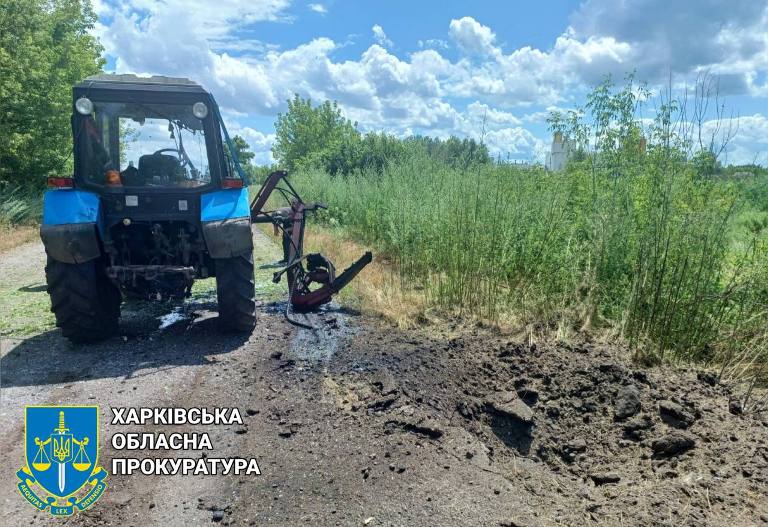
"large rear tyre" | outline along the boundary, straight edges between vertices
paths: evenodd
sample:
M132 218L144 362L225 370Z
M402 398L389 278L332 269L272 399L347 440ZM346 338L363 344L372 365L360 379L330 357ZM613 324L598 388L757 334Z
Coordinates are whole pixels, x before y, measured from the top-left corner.
M250 251L244 254L230 258L216 259L215 264L220 328L226 331L247 332L252 331L256 323L256 309L253 253Z
M56 326L60 327L64 336L75 343L88 343L97 342L108 338L117 332L120 313L121 294L118 288L106 275L103 264L100 259L78 264L68 264L57 261L49 257L45 271L51 303L51 311L56 315Z

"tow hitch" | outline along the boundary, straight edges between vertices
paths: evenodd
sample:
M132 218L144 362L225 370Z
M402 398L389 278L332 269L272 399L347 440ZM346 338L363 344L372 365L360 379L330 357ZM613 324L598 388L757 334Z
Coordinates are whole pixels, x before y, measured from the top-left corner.
M260 189L250 206L251 218L254 223L271 223L277 232L282 232L283 258L284 268L274 273L273 280L277 284L285 273L287 277L289 297L288 306L299 312L307 312L331 301L332 297L356 277L362 269L372 261L372 254L369 250L355 262L340 274L336 275L335 267L327 258L318 253L303 254L303 245L306 214L326 207L321 203L305 203L287 179L287 171L277 171L270 174ZM290 206L269 211L263 210L270 196L277 189ZM286 310L286 317L291 323L304 327L308 326L291 319Z

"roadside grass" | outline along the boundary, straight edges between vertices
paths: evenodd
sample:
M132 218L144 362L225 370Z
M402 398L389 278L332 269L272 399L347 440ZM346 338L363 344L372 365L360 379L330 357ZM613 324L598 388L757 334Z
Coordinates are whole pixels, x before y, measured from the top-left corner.
M46 291L44 271L45 258L38 253L27 254L26 248L22 248L23 254L16 255L11 252L5 253L0 263L0 338L11 337L20 338L42 333L55 327L55 320L53 315L50 311L50 301Z
M287 297L287 287L284 280L276 284L272 280L274 271L278 269L275 265L282 257L282 250L277 239L270 236L268 230L262 225L254 231L254 269L256 289L256 300L265 303L277 302L283 300ZM215 299L215 280L207 280L213 284L213 294Z
M34 225L15 225L0 222L0 253L16 247L39 239L39 228Z
M0 221L12 225L36 223L42 215L42 191L23 187L12 187L4 186L0 188Z
M8 337L15 338L26 337L42 333L55 328L55 319L50 310L50 302L45 290L28 292L22 292L15 287L8 287L10 284L0 282L0 338Z
M693 363L717 371L722 382L728 383L746 410L755 411L767 404L760 387L768 386L768 234L763 213L741 198L741 189L727 182L698 180L684 163L658 190L653 183L658 174L649 170L618 185L609 175L593 177L590 169L578 165L561 174L490 166L471 173L416 163L412 166L390 167L384 174L335 177L319 172L298 173L292 180L302 194L330 205L306 229L307 250L324 252L342 270L365 250L374 250L374 261L339 296L340 303L382 316L403 328L427 325L462 328L472 323L493 326L505 334L532 342L554 339L568 343L587 336L590 340L629 346L639 363L677 367ZM590 191L594 180L600 187L595 208Z

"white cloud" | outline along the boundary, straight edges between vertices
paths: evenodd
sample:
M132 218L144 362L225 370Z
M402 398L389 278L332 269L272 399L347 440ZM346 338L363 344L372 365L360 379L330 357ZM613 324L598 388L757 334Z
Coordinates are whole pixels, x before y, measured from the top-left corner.
M727 145L721 162L729 164L743 164L756 163L764 165L768 164L768 117L758 113L737 118L730 125L735 134ZM722 143L723 137L729 127L729 122L719 123L713 119L702 124L705 137L712 134L716 134L716 149Z
M547 148L545 142L537 138L529 131L520 127L512 127L486 132L485 141L492 155L500 156L503 161L508 155L510 160L529 161L542 161Z
M609 37L628 46L631 51L631 64L641 78L651 81L663 80L669 72L682 76L704 71L731 76L727 87L734 93L758 93L768 89L766 83L757 83L753 72L768 69L768 4L763 1L726 2L721 0L700 0L694 3L678 0L640 0L617 2L613 0L586 0L571 17L573 37L581 41Z
M251 151L255 154L253 162L258 165L271 164L275 162L271 150L275 140L275 133L265 134L259 131L249 127L233 127L234 133L243 137L251 148Z
M498 125L519 125L521 120L511 113L492 108L486 104L476 101L468 105L467 110L468 114L473 118L482 122L487 129Z
M574 108L566 108L555 106L549 106L543 110L531 112L523 115L520 119L522 123L546 123L547 120L553 112L558 112L562 114L567 114L568 111Z
M506 109L526 105L553 105L564 101L574 87L597 82L608 72L620 76L636 65L638 52L632 44L610 35L581 36L580 30L571 28L558 37L550 51L524 47L507 53L495 44L496 38L492 30L469 17L450 21L448 32L455 42L478 61L466 59L450 62L435 49L428 49L412 54L409 61L386 50L392 43L380 25L373 26L372 31L378 43L362 53L359 60L336 62L330 56L339 46L328 38L319 38L295 48L279 51L257 42L245 47L230 26L241 24L241 20L271 20L280 18L287 0L263 0L248 9L231 0L224 0L220 9L203 9L205 16L183 14L192 10L172 12L165 6L181 0L169 0L169 4L150 4L149 15L142 17L135 11L125 9L116 15L109 30L102 33L108 51L116 57L119 71L153 72L192 76L231 95L233 106L250 106L264 113L274 112L294 90L306 96L338 98L343 104L360 109L375 109L394 93L443 98L471 98ZM725 77L733 90L739 81ZM757 83L758 76L752 71L752 84Z
M685 31L674 24L637 14L636 4L659 13L658 0L627 0L619 5L607 0L587 0L572 18L570 26L546 50L527 47L505 50L491 28L469 17L452 20L446 29L448 38L464 53L454 62L441 53L449 44L439 39L419 40L419 52L401 56L387 49L394 47L381 25L371 27L376 42L357 57L339 61L334 56L342 45L323 36L286 50L245 37L240 33L255 21L287 21L289 0L255 0L248 4L227 0L213 4L200 0L168 0L162 4L147 0L135 0L116 4L98 3L96 7L105 17L96 29L119 72L149 73L184 76L196 79L213 91L224 109L242 115L274 116L295 92L315 100L335 99L348 117L359 122L362 129L384 129L399 134L415 132L445 136L454 134L480 138L485 120L486 141L493 152L535 158L543 143L521 126L532 122L542 126L551 107L574 105L574 96L609 72L619 78L636 67L640 78L653 72L695 74L706 67L719 76L723 92L768 95L768 32L758 29L768 27L766 6L717 11L717 24L696 13L704 36L682 39L693 42L713 38L718 45L677 45ZM730 155L744 157L752 144L763 145L765 140L741 128ZM249 134L267 160L269 134ZM761 130L756 116L750 116L749 130ZM675 13L685 13L675 0L666 0ZM518 108L531 106L525 115L515 114Z
M327 9L323 4L317 3L311 3L307 5L308 9L314 12L322 14L326 14L327 13Z
M471 17L467 16L457 20L451 20L449 28L449 34L454 41L458 44L460 48L469 53L480 55L485 55L497 53L498 49L493 46L496 37L492 30L488 27L481 24Z
M95 14L100 17L109 16L111 15L113 11L112 6L103 0L92 0L91 3L92 8Z
M393 46L393 42L389 39L383 29L380 25L377 24L372 27L372 31L375 39L378 44L384 47L390 48Z

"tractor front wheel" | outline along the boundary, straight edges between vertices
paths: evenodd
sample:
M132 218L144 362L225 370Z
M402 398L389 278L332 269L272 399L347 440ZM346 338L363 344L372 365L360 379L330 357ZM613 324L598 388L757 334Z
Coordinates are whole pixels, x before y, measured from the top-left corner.
M49 257L45 270L49 294L51 299L51 311L55 314L57 326L61 328L63 336L76 343L92 343L108 338L117 332L120 313L121 294L117 286L110 281L105 272L103 262L99 259L77 264L62 263Z
M256 323L256 308L253 254L250 252L230 258L216 259L215 265L220 328L226 331L247 332L252 331Z

